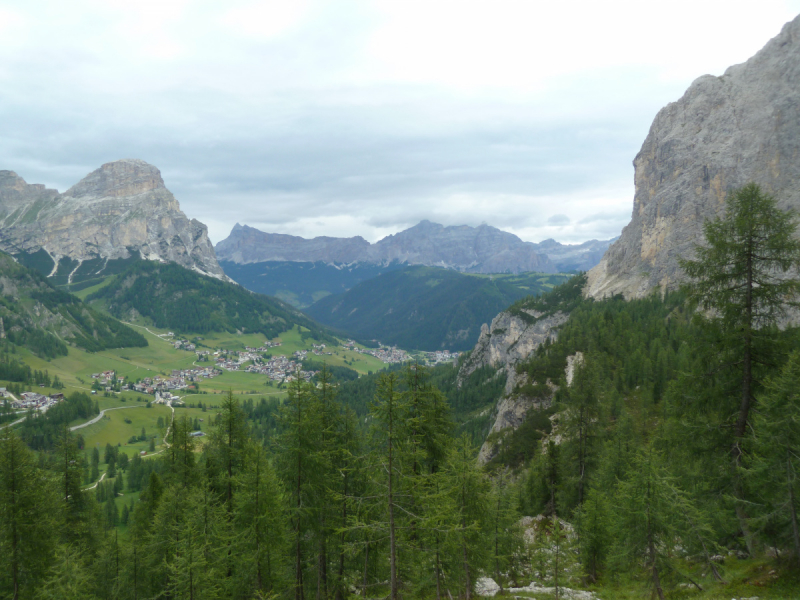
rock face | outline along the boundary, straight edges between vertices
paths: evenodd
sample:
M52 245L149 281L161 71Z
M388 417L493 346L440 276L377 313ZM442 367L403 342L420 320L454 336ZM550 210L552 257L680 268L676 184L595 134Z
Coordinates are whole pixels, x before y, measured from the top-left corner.
M695 80L680 100L668 105L659 112L635 161L635 193L632 219L617 242L611 246L600 263L590 273L585 293L594 298L621 293L628 297L641 297L655 288L672 288L682 280L677 258L691 255L694 244L702 242L702 222L720 214L729 191L753 181L775 197L782 208L800 208L800 37L800 19L799 15L760 51L745 63L730 67L721 78L707 75Z
M10 253L33 252L43 249L58 263L62 256L82 261L94 258L128 258L132 252L139 252L144 259L174 262L207 275L223 278L224 274L217 262L205 225L194 219L190 221L180 209L178 202L165 186L159 169L141 160L129 159L105 164L62 194L38 184L29 185L12 171L0 171L0 249Z
M394 262L418 265L444 267L464 272L485 273L515 273L535 271L550 273L574 269L588 269L595 265L610 242L591 241L580 245L571 246L548 240L539 244L524 242L516 236L487 225L474 228L468 226L448 227L422 220L418 225L372 244L360 237L346 238L318 237L310 240L295 236L265 233L248 226L236 225L228 238L217 244L216 251L220 260L244 264L269 261L324 262L330 264L388 264Z
M295 236L282 234L266 233L246 225L243 226L237 223L227 238L216 245L215 250L220 260L243 264L272 261L307 262L322 262L340 264L350 264L362 261L369 249L370 243L361 237L345 238L319 237L310 240Z
M488 435L510 429L516 429L522 424L528 411L532 408L549 402L550 398L531 398L514 395L513 390L521 382L516 372L516 365L526 358L547 340L554 340L557 336L557 329L567 321L568 315L561 312L545 317L540 313L531 310L528 314L535 319L533 323L504 311L494 318L490 326L483 325L478 342L467 360L462 366L457 378L459 386L475 370L487 366L505 369L507 377L505 394L498 402L495 408L495 421ZM486 441L479 452L478 461L484 465L497 454L496 444Z

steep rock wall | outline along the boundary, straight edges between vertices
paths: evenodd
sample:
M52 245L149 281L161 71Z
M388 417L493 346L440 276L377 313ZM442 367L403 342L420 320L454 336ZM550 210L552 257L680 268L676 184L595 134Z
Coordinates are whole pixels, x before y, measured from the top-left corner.
M642 297L655 288L671 288L680 283L682 276L677 261L680 256L691 256L694 245L701 242L703 222L723 212L726 194L752 180L777 198L782 208L800 208L800 31L800 16L789 23L759 52L745 63L730 67L721 78L708 75L696 79L678 102L671 103L659 112L635 161L635 193L632 219L598 265L589 272L585 295L597 298L619 293L629 297Z
M533 407L538 407L548 403L550 398L530 398L513 393L515 388L523 382L516 371L517 364L526 358L547 341L556 339L558 328L568 320L568 314L561 312L546 316L534 311L527 311L532 318L530 321L507 312L500 313L492 322L490 326L484 324L477 344L457 375L459 386L474 371L487 365L506 370L507 380L504 396L499 399L494 410L494 422L488 435L510 428L515 429L522 424L528 411ZM497 450L495 444L486 441L483 445L478 456L479 463L484 464L493 458Z

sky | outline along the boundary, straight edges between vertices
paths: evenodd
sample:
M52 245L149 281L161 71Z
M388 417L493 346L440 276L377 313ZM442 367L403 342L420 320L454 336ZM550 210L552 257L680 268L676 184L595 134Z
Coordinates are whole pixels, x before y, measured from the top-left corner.
M728 66L746 61L800 12L800 0L675 0L665 3L620 0L559 2L534 0L215 1L169 0L0 0L0 167L62 192L105 162L138 157L158 167L187 216L207 224L212 242L223 240L237 221L265 231L304 236L361 236L373 242L427 219L447 225L493 225L534 243L549 238L572 244L617 236L630 219L634 192L632 163L659 108L679 98L694 79L704 74L721 75Z

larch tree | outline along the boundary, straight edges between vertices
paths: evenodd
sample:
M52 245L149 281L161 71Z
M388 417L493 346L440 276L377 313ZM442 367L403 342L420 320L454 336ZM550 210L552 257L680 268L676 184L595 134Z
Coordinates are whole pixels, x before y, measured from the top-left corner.
M764 498L767 509L760 520L764 522L775 522L775 529L778 533L776 542L791 545L795 555L796 564L800 569L800 525L797 520L800 509L800 411L800 351L795 351L790 357L780 374L766 383L764 394L760 396L753 434L755 443L755 455L752 463L751 472Z
M800 283L793 272L800 264L800 241L796 238L797 222L794 212L780 210L775 199L762 191L757 184L751 183L729 194L724 216L704 224L705 244L695 246L695 259L680 259L680 265L690 280L684 287L692 305L701 308L696 318L707 339L705 372L699 374L704 388L699 410L712 413L718 430L725 432L718 440L732 459L731 482L733 495L737 498L736 512L749 552L754 553L753 543L742 502L745 492L739 475L743 454L743 443L752 424L752 411L756 396L769 372L782 362L786 351L778 326L790 307L797 305Z

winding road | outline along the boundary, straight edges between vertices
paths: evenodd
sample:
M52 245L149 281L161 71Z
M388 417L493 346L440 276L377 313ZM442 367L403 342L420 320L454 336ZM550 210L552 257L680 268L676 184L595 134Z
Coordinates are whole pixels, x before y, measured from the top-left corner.
M105 409L100 412L96 417L84 423L70 428L70 431L74 431L88 426L93 424L101 420L106 412L113 410L129 409L142 408L141 406L132 406L130 407L117 407Z

